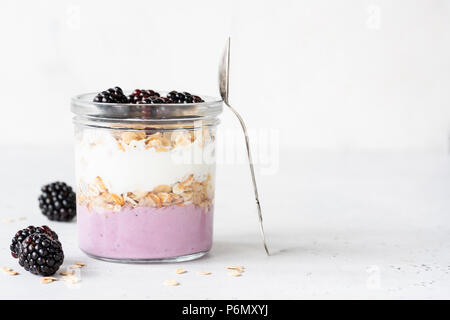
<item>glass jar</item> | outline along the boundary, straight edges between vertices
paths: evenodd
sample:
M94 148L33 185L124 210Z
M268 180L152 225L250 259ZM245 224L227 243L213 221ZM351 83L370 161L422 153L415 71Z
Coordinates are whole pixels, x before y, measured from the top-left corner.
M77 190L77 218L79 247L88 255L99 259L123 262L172 262L185 261L198 258L206 254L212 247L215 170L215 133L219 121L217 117L222 111L222 100L204 97L205 102L186 104L116 104L91 102L96 94L84 94L72 98L72 110L75 114L75 159Z

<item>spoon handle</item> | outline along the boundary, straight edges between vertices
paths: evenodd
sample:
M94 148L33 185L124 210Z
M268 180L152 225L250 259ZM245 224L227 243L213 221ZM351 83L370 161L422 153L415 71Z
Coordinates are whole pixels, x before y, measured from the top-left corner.
M238 119L244 132L247 152L249 163L252 180L254 191L258 214L260 225L260 229L263 241L264 248L268 256L270 255L266 241L264 229L263 224L263 220L260 202L258 192L254 169L254 166L251 153L250 148L249 138L246 126L243 119L239 113L229 104L228 99L224 102L228 107L235 115Z

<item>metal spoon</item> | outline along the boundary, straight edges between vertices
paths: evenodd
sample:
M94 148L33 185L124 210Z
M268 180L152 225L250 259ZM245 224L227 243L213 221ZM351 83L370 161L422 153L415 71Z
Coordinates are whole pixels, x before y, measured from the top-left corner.
M264 248L267 254L270 255L266 242L263 224L263 220L259 198L254 170L254 167L251 154L248 134L246 126L243 119L240 115L234 108L230 106L229 101L229 78L230 56L230 43L232 39L228 38L225 49L223 53L222 60L219 66L219 87L220 93L225 105L233 112L238 119L244 132L247 151L249 163L251 174L254 190L256 203L257 206L261 232Z

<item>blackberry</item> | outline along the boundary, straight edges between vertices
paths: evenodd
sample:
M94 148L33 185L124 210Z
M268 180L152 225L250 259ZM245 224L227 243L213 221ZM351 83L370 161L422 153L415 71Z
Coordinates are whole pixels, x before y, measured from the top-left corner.
M160 99L164 102L162 103L167 104L173 103L175 102L171 99L166 97L160 97Z
M151 103L152 99L156 97L160 97L159 93L153 90L135 89L132 94L128 96L128 99L129 103L136 104L143 104L143 103L147 104Z
M36 275L49 276L55 274L56 272L62 264L64 259L64 255L61 243L56 239L54 239L46 233L42 233L36 232L36 233L29 235L22 243L18 257L20 265L26 270Z
M70 186L63 182L55 182L46 185L41 188L42 193L39 197L39 206L42 212L47 218L51 220L62 221L69 221L73 219L76 215L76 195Z
M178 92L174 90L175 91L172 91L167 94L167 98L171 99L174 103L199 103L204 102L204 100L198 96L190 94L189 92Z
M115 88L110 88L97 94L95 98L93 100L94 102L109 103L129 103L128 99L120 87L113 87Z
M167 94L167 98L171 99L174 103L180 103L184 102L185 98L185 96L181 93L176 92L178 91L173 90Z
M164 99L160 97L156 97L152 99L152 103L155 104L162 104L167 103L165 102L169 100L170 99L166 98L168 100L164 100Z
M28 226L28 227L18 231L13 238L10 247L11 254L14 258L18 258L18 256L20 252L20 247L23 241L29 236L37 232L46 234L53 239L58 239L58 235L47 226L36 227L32 226Z

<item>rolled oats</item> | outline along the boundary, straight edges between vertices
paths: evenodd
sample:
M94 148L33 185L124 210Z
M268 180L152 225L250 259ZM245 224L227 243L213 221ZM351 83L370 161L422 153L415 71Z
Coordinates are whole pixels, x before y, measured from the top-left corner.
M242 273L238 271L234 270L228 273L230 276L236 277L240 277Z
M124 204L124 200L122 196L117 195L113 193L112 192L111 196L114 202L118 205L122 205Z
M188 201L192 200L193 196L193 192L191 191L187 191L189 192L184 192L180 195L183 197L184 201Z
M146 197L148 193L149 192L143 191L135 190L137 191L135 191L131 193L129 193L132 198L138 201Z
M157 208L161 207L161 202L160 198L156 195L152 193L149 193L147 197L151 198L151 199L154 203Z
M164 283L165 285L170 286L178 286L179 284L180 283L175 280L171 279L169 280L165 280Z
M169 185L159 185L153 189L153 192L155 193L164 192L169 193L173 190L172 189Z
M186 270L182 268L179 268L175 270L176 274L183 274L187 272Z
M72 284L75 284L81 281L79 278L72 274L73 275L67 275L62 277L61 279L66 282L68 282Z
M184 179L171 185L159 185L149 192L138 190L121 194L117 194L109 192L105 182L98 175L92 185L86 184L80 185L77 191L77 203L88 207L88 209L104 210L117 212L126 206L134 208L140 206L158 208L174 205L187 206L192 204L207 211L211 208L213 200L213 182L209 174L203 181L197 181L192 173Z
M146 137L146 136L145 132L141 131L134 131L132 132L126 132L122 133L121 138L122 141L126 144L130 144L132 141L145 139Z
M176 195L181 195L184 191L183 185L181 183L177 183L173 186L172 190L173 188L173 193L178 194Z
M169 193L164 192L161 192L157 193L157 195L160 200L162 205L166 206L171 204L170 196Z
M6 267L2 267L2 271L7 274L10 275L18 275L19 273L10 268Z
M120 141L117 142L117 143L119 150L124 151L125 151L125 149Z
M99 190L101 192L106 192L108 191L104 183L100 177L98 175L96 178L96 184L97 190Z
M52 277L43 277L41 278L41 282L42 284L46 284L56 281L58 281L58 278Z
M193 183L194 179L194 174L190 174L186 179L186 180L182 182L183 186L186 187L190 186Z
M126 193L128 194L124 195L124 200L126 204L130 204L132 207L136 207L138 204L139 203L128 195L131 193Z
M190 145L192 141L191 136L189 133L190 132L182 131L177 131L173 133L171 137L171 141L175 144L176 147L185 147Z
M245 269L245 267L244 266L232 265L231 266L227 266L226 269L235 271L239 273L243 273Z

